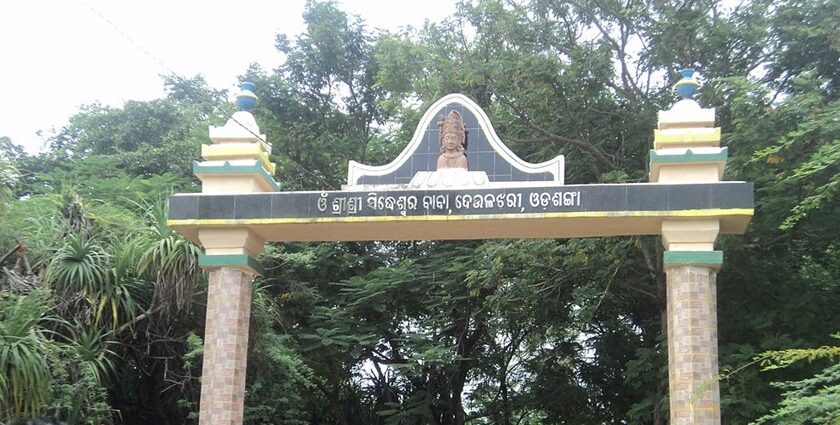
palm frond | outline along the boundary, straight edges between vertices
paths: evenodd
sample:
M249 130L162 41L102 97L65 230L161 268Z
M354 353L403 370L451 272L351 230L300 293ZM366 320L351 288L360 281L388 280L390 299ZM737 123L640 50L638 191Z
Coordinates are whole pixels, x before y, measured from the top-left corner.
M145 213L149 224L148 233L153 240L141 257L139 268L140 274L148 276L155 281L155 288L151 303L153 307L161 306L161 311L167 316L188 310L193 298L194 287L201 274L198 265L198 258L201 253L201 248L170 229L166 224L167 209L164 203L160 202L149 207Z
M44 291L36 291L27 295L0 300L0 417L7 421L22 416L39 416L42 408L49 400L51 375L47 357L54 342L48 338L50 331L44 326L47 321L58 320L50 315L48 307L48 294Z

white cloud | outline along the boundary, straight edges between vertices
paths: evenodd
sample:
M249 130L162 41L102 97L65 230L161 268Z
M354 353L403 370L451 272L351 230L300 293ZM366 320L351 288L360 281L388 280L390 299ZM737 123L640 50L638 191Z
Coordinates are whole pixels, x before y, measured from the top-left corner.
M257 62L266 69L277 67L281 58L274 48L275 33L284 33L292 37L304 29L302 18L305 1L274 1L224 2L200 0L177 0L112 1L104 0L31 0L24 2L0 2L0 94L0 136L8 136L31 151L36 151L41 143L35 131L62 127L80 105L96 102L117 106L128 100L148 100L164 95L160 75L173 71L186 78L201 73L212 87L223 89L234 89L236 76L244 72L250 63ZM426 19L436 21L454 12L452 1L437 0L420 2L408 0L383 2L377 1L345 0L339 6L348 12L359 15L372 27L394 30L405 25L421 26ZM125 39L115 27L131 39L135 45Z

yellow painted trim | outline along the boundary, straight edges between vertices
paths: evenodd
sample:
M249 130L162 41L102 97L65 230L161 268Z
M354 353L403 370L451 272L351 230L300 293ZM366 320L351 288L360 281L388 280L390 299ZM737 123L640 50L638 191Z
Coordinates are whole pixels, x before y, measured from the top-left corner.
M216 160L232 160L245 158L248 159L258 159L271 175L275 174L276 169L276 165L270 162L268 153L263 150L262 146L258 143L249 143L250 146L237 146L229 144L202 145L201 150L202 158L209 161Z
M676 128L672 129L654 130L655 134L655 140L667 142L677 142L687 140L698 140L719 141L721 137L721 127L715 127L713 128L688 128L680 129Z
M258 146L258 149L269 154L270 155L272 151L272 147L267 143L261 140L254 141L250 140L239 140L235 141L227 141L219 143L207 144L201 146L209 146L211 150L218 150L221 145L228 149L235 148L244 149L252 152L254 146Z
M611 211L538 213L516 214L461 215L389 216L353 217L275 218L243 219L202 219L168 220L167 224L171 226L228 226L315 223L326 223L393 222L416 221L445 221L495 219L563 218L596 218L619 217L696 217L731 216L754 216L754 209L711 209L660 211Z
M712 129L700 128L702 129L690 129L692 128L680 129L654 130L654 149L674 146L698 144L719 146L721 138L721 128L717 127Z

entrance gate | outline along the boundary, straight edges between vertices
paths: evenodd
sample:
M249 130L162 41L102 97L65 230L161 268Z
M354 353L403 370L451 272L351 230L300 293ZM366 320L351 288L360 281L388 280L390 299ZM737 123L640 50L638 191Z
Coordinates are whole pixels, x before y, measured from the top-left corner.
M254 104L253 85L244 82L238 101L241 108L224 127L210 127L212 145L202 146L203 161L194 164L193 171L202 182L202 194L175 194L169 201L169 226L206 248L198 264L210 272L200 408L200 425L242 424L251 296L250 280L261 271L256 259L266 241L336 241L524 238L563 238L630 235L662 235L667 282L667 324L669 387L671 424L720 424L715 277L724 255L713 247L718 234L743 234L753 213L753 188L750 182L721 182L728 149L719 147L720 129L714 127L714 109L703 109L691 97L698 84L687 71L675 87L683 99L659 114L650 161L650 184L565 185L563 156L536 165L522 161L500 141L486 115L474 102L460 94L447 95L428 109L408 146L392 163L374 167L350 161L347 184L340 191L282 192L272 177L275 165L269 162L270 147L249 111Z

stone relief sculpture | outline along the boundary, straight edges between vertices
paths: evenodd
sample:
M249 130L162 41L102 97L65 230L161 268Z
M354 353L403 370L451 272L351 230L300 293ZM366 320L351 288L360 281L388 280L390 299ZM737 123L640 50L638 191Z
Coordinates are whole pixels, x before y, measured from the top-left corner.
M452 111L445 117L441 116L438 122L441 153L437 161L437 170L457 168L468 170L468 162L465 153L467 145L465 126L461 114L456 111Z

